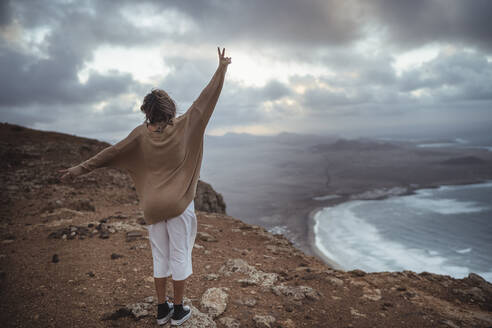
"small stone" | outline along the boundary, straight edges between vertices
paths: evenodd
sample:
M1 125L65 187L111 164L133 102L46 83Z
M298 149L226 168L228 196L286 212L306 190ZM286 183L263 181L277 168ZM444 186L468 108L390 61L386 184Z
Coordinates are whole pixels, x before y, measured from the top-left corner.
M59 256L56 254L55 253L52 257L52 262L54 263L58 263L59 261Z
M223 317L218 320L218 321L227 328L238 328L240 327L240 323L235 319L231 317Z
M149 296L145 298L144 301L144 302L148 303L152 303L156 302L156 298L153 296ZM154 278L152 277L151 277L152 279Z
M366 315L362 313L361 313L355 309L351 307L350 308L350 312L352 316L357 317L366 317Z
M254 307L257 303L257 301L255 297L247 297L242 301L244 305L251 307Z
M282 328L295 328L296 326L293 320L289 318L290 319L283 320L285 321L280 322Z
M210 234L206 232L197 232L197 236L199 240L209 242L216 242L218 241L215 237Z
M143 317L149 316L152 309L152 305L148 303L140 302L138 303L130 304L126 306L126 309L130 311L133 316L138 320Z
M95 276L94 272L91 271L87 272L87 273L89 277L94 277Z
M328 277L325 279L333 285L338 286L340 287L344 285L343 279L342 281L341 279L334 277Z
M376 288L372 288L365 286L363 288L363 295L360 297L363 298L368 299L373 301L377 301L381 299L381 290Z
M214 280L218 280L218 276L219 277L217 274L211 273L210 274L206 274L204 277L204 279L209 281Z
M203 246L198 244L194 244L194 246L193 247L197 249L202 249L205 247Z
M257 328L269 328L273 327L270 325L273 324L275 321L275 317L274 317L270 315L255 315L253 318L254 321Z
M111 258L112 260L117 259L122 257L124 256L116 253L112 253L111 256Z

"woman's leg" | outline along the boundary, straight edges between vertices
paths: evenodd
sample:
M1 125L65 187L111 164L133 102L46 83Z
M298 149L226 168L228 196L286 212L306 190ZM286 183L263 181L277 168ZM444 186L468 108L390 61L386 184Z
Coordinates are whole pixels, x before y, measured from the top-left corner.
M166 301L167 291L167 277L159 278L154 277L155 286L157 294L158 302L158 304L161 304L165 302Z
M168 226L170 247L170 268L174 285L174 304L182 304L183 296L185 288L185 281L192 273L192 252L197 230L197 221L194 208L194 201L192 200L185 211L179 216L171 219L167 221Z
M169 263L170 254L169 253L169 237L166 220L147 226L149 233L149 240L152 248L154 280L155 284L158 301L158 304L162 304L166 301L167 287L167 279L171 274Z
M174 296L173 300L174 304L182 304L183 296L184 295L185 283L186 279L182 280L173 280L174 292Z

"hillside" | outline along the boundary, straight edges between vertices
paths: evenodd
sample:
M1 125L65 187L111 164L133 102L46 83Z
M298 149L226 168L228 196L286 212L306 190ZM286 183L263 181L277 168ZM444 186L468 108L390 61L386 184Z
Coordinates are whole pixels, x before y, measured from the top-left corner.
M39 131L4 123L0 127L1 176L0 195L1 206L0 213L0 319L5 327L155 327L155 292L152 274L152 256L136 194L130 177L122 171L111 169L99 169L70 183L60 183L58 171L90 157L109 145L98 141L60 133ZM247 224L226 214L226 200L208 184L201 180L195 201L198 220L198 233L193 252L193 274L188 280L185 303L192 305L193 317L184 327L492 327L492 285L473 273L463 280L425 272L417 273L411 271L368 273L358 270L347 271L331 268L315 257L304 254L283 236L271 234L261 227Z

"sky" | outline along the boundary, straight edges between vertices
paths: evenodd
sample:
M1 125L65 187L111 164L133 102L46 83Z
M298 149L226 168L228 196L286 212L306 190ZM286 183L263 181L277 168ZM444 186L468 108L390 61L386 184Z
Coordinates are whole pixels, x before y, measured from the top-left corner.
M1 0L0 5L0 121L43 130L55 131L104 140L120 140L145 119L140 107L144 96L154 88L165 89L177 103L178 116L184 113L212 77L218 65L217 46L226 48L226 55L232 58L220 98L206 131L207 135L222 135L229 132L269 135L285 132L327 135L334 134L350 137L404 133L423 134L436 131L453 136L468 130L492 131L492 1L486 0L352 0L338 1L334 0L166 1L69 1Z

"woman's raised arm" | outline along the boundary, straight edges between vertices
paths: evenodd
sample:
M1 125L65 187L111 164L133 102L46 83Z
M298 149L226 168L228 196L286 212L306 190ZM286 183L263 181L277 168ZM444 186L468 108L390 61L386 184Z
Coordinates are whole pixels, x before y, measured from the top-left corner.
M200 94L198 98L194 101L192 105L188 110L192 116L194 114L200 116L202 122L206 125L208 122L216 105L222 89L228 65L232 62L230 57L225 57L225 47L221 53L218 47L219 65L211 80L210 81Z

